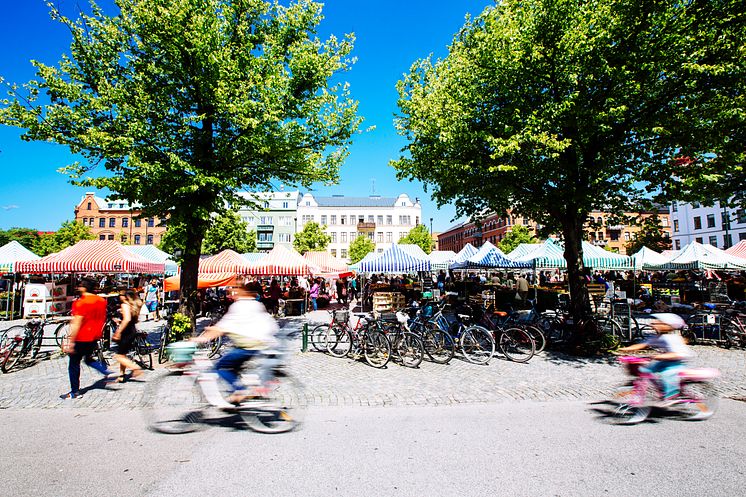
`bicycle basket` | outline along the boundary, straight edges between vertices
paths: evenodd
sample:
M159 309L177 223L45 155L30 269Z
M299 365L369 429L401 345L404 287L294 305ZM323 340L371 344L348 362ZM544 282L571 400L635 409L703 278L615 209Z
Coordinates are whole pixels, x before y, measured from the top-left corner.
M337 323L343 324L348 322L349 318L349 311L336 311L334 314L334 321Z
M176 363L187 363L193 361L193 357L196 351L197 347L195 343L183 341L181 342L176 342L168 345L167 350L172 361Z

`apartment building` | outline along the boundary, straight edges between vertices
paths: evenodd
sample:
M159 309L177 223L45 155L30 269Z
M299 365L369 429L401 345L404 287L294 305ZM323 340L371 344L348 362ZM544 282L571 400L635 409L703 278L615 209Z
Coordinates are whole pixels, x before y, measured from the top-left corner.
M640 223L634 224L626 224L615 221L610 214L600 211L590 213L586 229L589 241L594 244L624 255L633 255L627 253L626 246L630 241L635 239L641 228ZM657 215L659 219L664 237L671 238L671 222L668 208L662 206L656 209L634 213L625 213L625 217L645 219Z
M254 206L247 206L239 209L238 214L249 226L249 230L255 230L257 238L257 251L267 252L277 245L282 245L291 248L297 226L297 213L298 201L300 196L298 191L280 191L278 192L240 192L239 194L251 202Z
M746 209L739 206L735 207L725 207L719 201L709 206L693 203L675 202L670 205L669 210L672 226L673 248L677 250L694 241L724 249L731 247L740 240L746 240Z
M160 243L162 237L166 230L166 220L157 217L141 218L142 211L139 206L130 204L123 200L109 201L97 196L92 192L87 192L74 210L75 220L89 227L96 238L103 240L115 240L125 244L140 245L151 245Z
M306 193L299 199L297 208L298 230L302 230L306 223L313 221L323 226L325 231L332 239L327 250L334 256L348 260L349 244L361 235L369 237L375 244L377 252L381 252L392 243L396 243L408 234L411 229L423 222L422 210L419 198L412 199L404 192L397 197L385 197L374 195L367 197L348 197L343 195L323 196L316 196L310 193Z

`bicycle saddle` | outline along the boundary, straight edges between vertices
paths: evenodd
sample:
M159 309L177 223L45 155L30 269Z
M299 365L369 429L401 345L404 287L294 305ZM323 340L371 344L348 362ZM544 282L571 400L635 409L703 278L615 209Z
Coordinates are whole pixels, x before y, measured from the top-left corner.
M504 311L496 311L492 314L500 317L504 317L508 316L508 313Z

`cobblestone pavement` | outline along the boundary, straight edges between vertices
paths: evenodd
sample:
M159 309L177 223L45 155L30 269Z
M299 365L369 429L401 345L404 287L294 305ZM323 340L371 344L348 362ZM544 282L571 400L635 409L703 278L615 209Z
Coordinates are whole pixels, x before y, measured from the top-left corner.
M418 369L404 368L392 362L383 370L371 368L363 362L336 358L317 352L295 352L292 357L291 368L304 384L306 397L310 405L381 406L440 405L528 400L546 401L565 400L600 400L608 398L613 387L625 379L622 369L613 358L586 359L545 352L525 364L514 363L497 356L486 366L473 365L456 357L449 365L440 365L424 361ZM161 367L145 373L140 381L104 386L97 372L82 367L81 386L92 385L80 400L61 400L58 396L68 390L67 362L63 356L40 361L29 367L0 376L0 408L51 408L67 406L108 409L118 408L131 409L143 406L146 381L165 372ZM711 346L696 346L697 358L693 364L719 368L723 376L716 384L722 395L728 397L746 397L746 350L726 350ZM300 332L305 318L286 318L281 323L295 351L300 349ZM323 313L315 313L311 320L323 320L328 317ZM157 323L142 323L141 328L153 330Z

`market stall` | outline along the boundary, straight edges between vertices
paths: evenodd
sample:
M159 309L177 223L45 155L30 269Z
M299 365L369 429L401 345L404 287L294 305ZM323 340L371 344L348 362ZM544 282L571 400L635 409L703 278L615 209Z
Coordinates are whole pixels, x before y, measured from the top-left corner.
M269 276L307 276L312 274L321 273L320 269L296 251L287 248L281 245L276 245L273 249L257 262L249 265L245 274Z
M639 251L631 256L632 264L635 270L642 270L668 263L668 259L661 254L647 247L642 247Z
M345 261L343 261L325 251L309 251L302 256L312 265L316 267L320 270L320 273L314 273L314 275L337 278L353 275Z
M365 258L359 265L359 271L366 273L404 275L416 273L427 272L431 271L431 261L426 257L413 255L413 251L393 243L389 248L366 261ZM384 282L371 280L363 298L372 304L374 312L386 312L403 307L406 302L407 296L418 298L421 287L419 283L416 285L399 280Z
M742 258L746 259L746 240L741 240L735 245L725 250L726 253L733 256Z
M27 249L17 241L13 240L0 248L0 319L13 319L16 315L20 313L22 288L17 288L18 284L17 280L16 265L17 261L30 260L38 260L40 257Z
M171 259L171 256L153 245L132 245L127 247L128 250L145 258L151 261L164 264L165 275L169 276L177 274L179 269L177 263Z
M443 270L447 270L456 257L456 253L452 251L433 251L428 256L431 262L433 271Z

